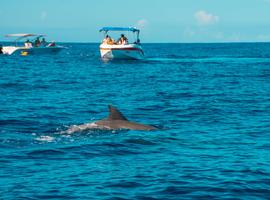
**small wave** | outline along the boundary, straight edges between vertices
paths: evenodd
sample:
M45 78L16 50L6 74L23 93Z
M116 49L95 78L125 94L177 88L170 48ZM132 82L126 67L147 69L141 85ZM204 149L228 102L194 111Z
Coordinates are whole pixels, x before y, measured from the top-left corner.
M2 126L9 125L18 126L22 125L27 126L31 126L33 123L33 121L22 119L7 119L5 120L0 120L0 125L4 125Z
M124 141L124 142L132 144L147 145L155 145L156 143L143 139L139 138L141 139L128 139Z
M166 187L163 191L160 192L165 194L168 195L182 195L190 193L190 190L187 188L175 186L170 186Z
M29 87L31 86L23 83L17 82L7 82L9 83L4 83L0 84L0 87L3 88L16 88L14 89L24 88L24 89L28 87Z
M41 194L37 195L34 195L34 197L33 195L34 199L75 199L78 197L67 195L63 195L49 194L39 195Z
M34 150L28 153L29 156L36 156L51 155L60 155L64 153L64 152L58 150L50 149L44 149L42 150Z
M34 140L45 142L52 142L56 139L54 137L48 136L41 136L39 137Z
M106 186L112 187L123 188L134 188L139 187L143 187L146 185L137 182L131 181L123 181L121 182L115 183L111 183Z

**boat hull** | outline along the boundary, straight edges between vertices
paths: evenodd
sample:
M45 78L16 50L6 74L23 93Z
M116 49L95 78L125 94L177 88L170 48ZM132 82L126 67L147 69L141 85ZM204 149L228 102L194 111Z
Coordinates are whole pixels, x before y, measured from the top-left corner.
M104 59L132 59L139 60L144 58L144 53L140 45L135 44L123 45L113 45L101 44L100 46L100 50L101 58Z
M55 54L59 52L64 48L59 46L51 47L29 47L31 48L24 47L8 46L4 46L2 49L3 54L10 55L28 55L45 54Z

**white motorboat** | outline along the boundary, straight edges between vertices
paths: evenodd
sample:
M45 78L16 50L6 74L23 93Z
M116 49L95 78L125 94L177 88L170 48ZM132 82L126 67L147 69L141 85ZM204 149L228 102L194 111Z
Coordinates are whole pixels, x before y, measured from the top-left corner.
M128 28L120 27L104 27L99 31L104 33L104 39L101 45L100 44L100 49L101 57L104 59L143 59L144 57L144 53L140 43L139 35L140 31L139 29L132 27ZM122 32L126 31L131 32L136 36L135 40L133 43L129 43L127 39L121 42L121 38L117 41L112 40L108 35L109 30L110 31L115 31ZM121 35L125 38L123 34Z
M63 49L64 47L56 45L55 42L46 42L44 36L45 38L45 35L37 34L9 34L5 36L7 37L11 37L16 38L14 42L15 42L15 46L3 46L2 49L2 53L5 54L10 55L14 54L26 56L26 55L39 54L53 54L57 53ZM40 41L40 38L44 38L44 40ZM27 40L23 42L22 44L22 40ZM30 38L31 40L28 39Z

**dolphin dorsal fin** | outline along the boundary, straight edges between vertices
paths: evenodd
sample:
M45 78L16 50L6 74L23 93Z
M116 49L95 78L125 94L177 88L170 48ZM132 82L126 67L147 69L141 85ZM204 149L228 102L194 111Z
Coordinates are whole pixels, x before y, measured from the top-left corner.
M108 120L124 120L128 121L126 117L116 108L111 105L108 106L109 110L109 113Z

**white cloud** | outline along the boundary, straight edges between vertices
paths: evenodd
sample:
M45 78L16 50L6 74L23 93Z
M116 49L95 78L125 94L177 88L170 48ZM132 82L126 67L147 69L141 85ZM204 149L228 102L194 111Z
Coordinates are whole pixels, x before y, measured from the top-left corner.
M141 29L146 27L148 23L149 22L145 19L141 19L137 21L135 27L136 25L136 27Z
M40 13L42 14L40 16L42 20L45 20L46 19L48 14L46 13L48 12L44 11Z
M207 11L201 10L199 11L197 11L194 15L195 19L196 19L198 24L201 25L209 25L217 23L219 21L219 17L210 13L205 12Z

